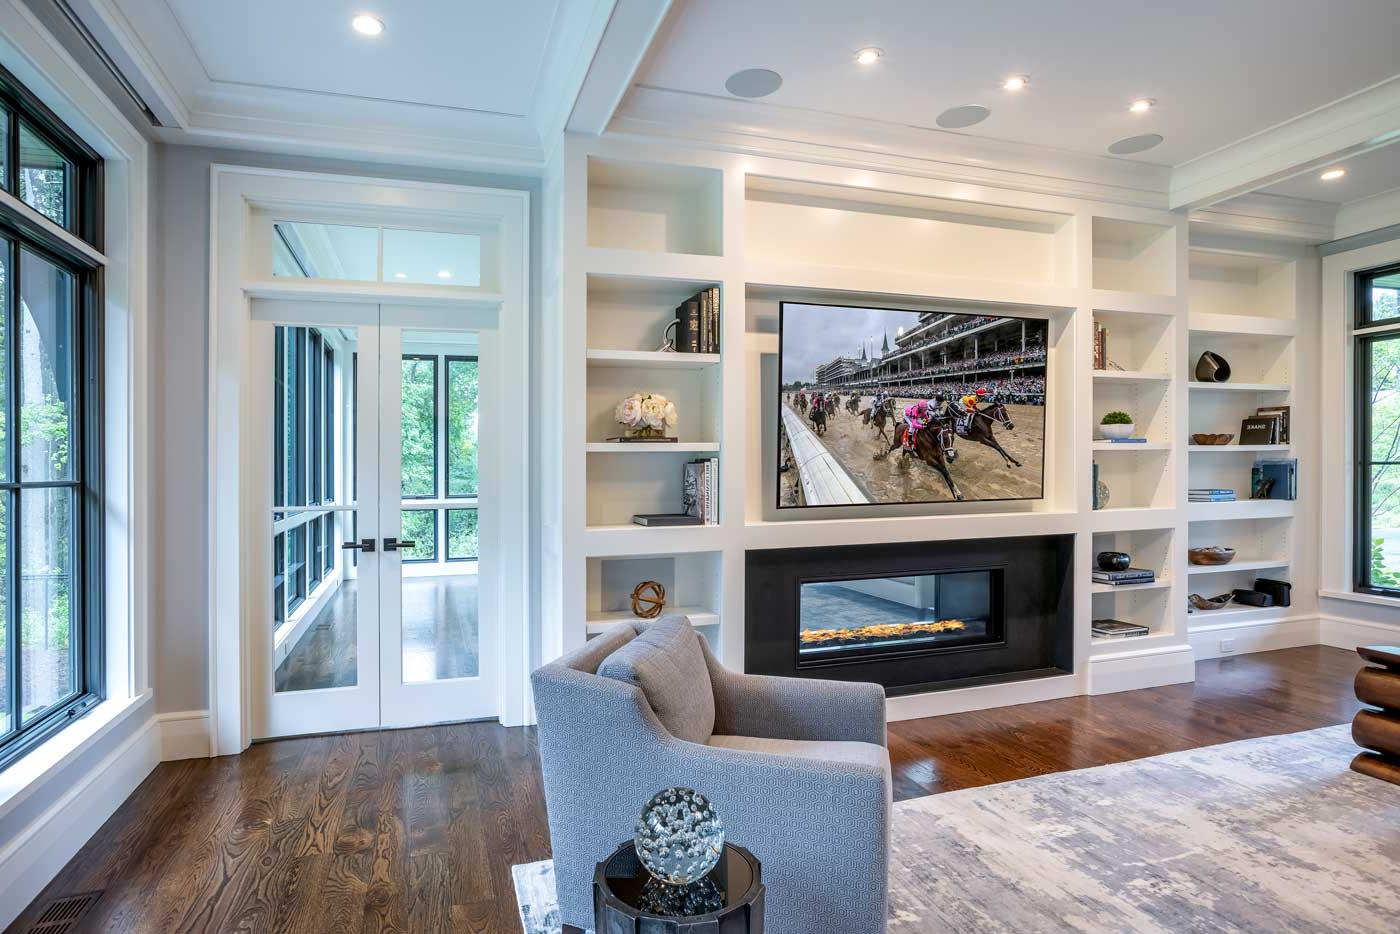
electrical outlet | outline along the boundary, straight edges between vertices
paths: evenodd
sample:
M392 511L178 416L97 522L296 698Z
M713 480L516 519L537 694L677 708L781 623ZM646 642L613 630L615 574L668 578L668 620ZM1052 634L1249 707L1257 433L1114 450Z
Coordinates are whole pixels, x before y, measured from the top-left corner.
M1222 653L1232 653L1235 648L1235 642L1233 638L1219 640L1219 651Z

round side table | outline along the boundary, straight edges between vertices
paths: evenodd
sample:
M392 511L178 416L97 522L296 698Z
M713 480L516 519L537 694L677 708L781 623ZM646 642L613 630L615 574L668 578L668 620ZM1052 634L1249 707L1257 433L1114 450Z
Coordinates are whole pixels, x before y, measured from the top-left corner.
M632 840L621 844L610 857L597 864L593 886L596 934L763 934L763 887L760 862L746 849L726 842L718 864L706 877L684 886L667 885L653 878L637 856Z

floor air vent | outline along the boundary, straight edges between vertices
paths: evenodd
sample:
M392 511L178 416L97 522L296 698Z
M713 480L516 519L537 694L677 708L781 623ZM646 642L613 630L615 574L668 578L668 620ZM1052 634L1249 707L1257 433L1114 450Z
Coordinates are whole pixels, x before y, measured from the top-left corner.
M102 895L102 890L58 898L51 902L44 908L36 922L29 928L27 934L68 934L76 929L83 917Z

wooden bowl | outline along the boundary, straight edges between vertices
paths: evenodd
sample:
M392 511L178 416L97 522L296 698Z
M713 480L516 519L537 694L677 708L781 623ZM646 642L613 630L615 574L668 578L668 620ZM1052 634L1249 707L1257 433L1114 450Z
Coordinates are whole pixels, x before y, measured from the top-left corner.
M1191 444L1216 446L1229 444L1234 438L1234 434L1230 433L1201 433L1190 435Z
M1188 550L1188 559L1190 564L1200 566L1220 566L1230 563L1236 556L1236 549L1220 546L1207 546L1205 547L1192 548Z

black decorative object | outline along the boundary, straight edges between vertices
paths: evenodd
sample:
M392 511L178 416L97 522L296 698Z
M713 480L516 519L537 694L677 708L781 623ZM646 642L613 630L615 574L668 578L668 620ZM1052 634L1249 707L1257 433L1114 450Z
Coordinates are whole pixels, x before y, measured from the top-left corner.
M1278 607L1287 607L1291 605L1291 583L1274 579L1256 578L1254 582L1254 590L1269 596L1272 600L1272 605Z
M1098 567L1105 571L1120 571L1127 570L1131 564L1131 556L1127 553L1115 551L1106 551L1098 553L1096 559Z
M1230 379L1231 371L1229 363L1218 354L1212 351L1205 351L1199 358L1195 368L1195 379L1200 382L1226 382Z
M705 876L686 885L670 885L657 880L640 861L632 841L627 841L596 867L593 889L596 931L600 934L762 934L764 892L760 862L745 849L726 842L718 864Z

